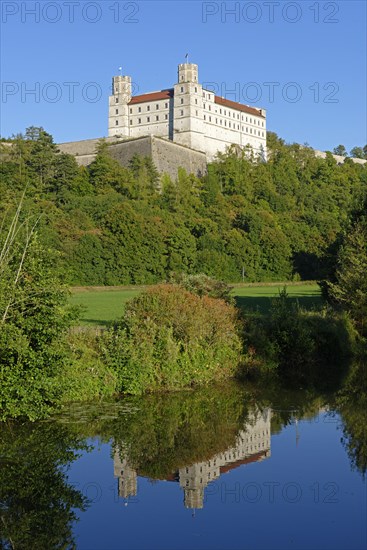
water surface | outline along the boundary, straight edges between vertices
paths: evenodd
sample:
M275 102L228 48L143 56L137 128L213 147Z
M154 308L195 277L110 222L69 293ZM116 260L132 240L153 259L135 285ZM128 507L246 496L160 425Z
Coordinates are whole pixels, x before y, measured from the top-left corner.
M4 425L1 431L1 517L2 543L5 548L156 549L235 549L361 549L366 547L365 417L356 400L342 400L309 391L289 391L275 387L259 388L255 386L230 384L223 387L212 387L192 392L124 399L119 402L71 406L51 421L35 423L13 423Z

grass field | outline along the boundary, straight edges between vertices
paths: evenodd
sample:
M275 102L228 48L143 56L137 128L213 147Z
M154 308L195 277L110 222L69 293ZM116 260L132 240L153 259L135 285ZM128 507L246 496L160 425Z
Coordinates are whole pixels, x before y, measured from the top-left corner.
M81 321L83 325L98 326L106 326L115 319L122 316L126 302L140 293L144 287L77 287L72 290L71 303L83 306ZM264 285L236 285L232 292L238 305L250 313L255 312L265 313L269 309L272 299L278 295L284 283ZM317 284L294 284L287 283L287 292L291 298L298 301L303 308L310 309L321 304L320 290Z

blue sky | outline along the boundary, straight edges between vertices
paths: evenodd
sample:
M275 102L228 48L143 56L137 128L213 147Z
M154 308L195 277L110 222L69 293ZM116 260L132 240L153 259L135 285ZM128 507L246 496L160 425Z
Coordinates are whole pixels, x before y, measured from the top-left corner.
M136 94L172 86L177 81L177 64L184 61L185 54L189 53L189 60L198 64L200 83L214 83L219 96L268 109L268 129L276 132L288 142L308 143L315 148L328 150L343 142L349 151L353 146L366 144L366 3L362 1L333 2L266 0L258 2L145 1L137 2L109 0L92 2L63 0L30 2L2 0L1 5L1 71L2 85L1 110L1 135L6 137L24 131L29 125L42 126L59 142L99 137L107 135L108 98L112 77L121 65L124 73L132 76Z

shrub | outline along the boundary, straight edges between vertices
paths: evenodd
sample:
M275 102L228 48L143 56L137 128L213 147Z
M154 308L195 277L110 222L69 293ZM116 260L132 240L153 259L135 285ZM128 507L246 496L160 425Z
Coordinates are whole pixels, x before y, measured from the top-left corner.
M230 304L234 304L235 300L230 294L233 287L222 281L219 281L204 274L189 275L182 273L171 273L170 278L170 282L181 286L188 291L199 296L208 296L221 299Z
M295 383L299 383L308 385L335 382L341 376L345 360L352 354L356 333L351 322L346 314L339 314L327 308L320 311L314 311L308 312L301 309L298 304L289 300L285 289L282 290L278 298L273 301L272 306L268 315L254 318L249 321L244 337L247 347L247 356L245 361L247 374L253 372L265 374L270 371L277 372L282 378Z
M241 357L242 344L239 335L239 324L236 309L222 300L206 296L200 297L191 293L177 285L169 284L162 284L149 289L137 297L127 307L123 319L105 335L104 350L108 365L117 372L120 391L134 394L163 389L178 389L206 383L213 380L221 380L234 376Z

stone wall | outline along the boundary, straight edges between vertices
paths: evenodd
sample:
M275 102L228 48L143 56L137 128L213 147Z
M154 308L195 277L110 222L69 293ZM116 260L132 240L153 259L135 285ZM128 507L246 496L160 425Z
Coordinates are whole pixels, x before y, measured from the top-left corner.
M207 165L207 161L205 153L199 152L162 138L151 136L147 136L139 138L117 141L115 137L104 138L109 145L109 149L112 157L119 161L124 166L128 166L129 161L134 155L145 156L150 156L154 163L160 173L167 173L175 180L179 166L183 167L188 173L192 173L196 175L202 175L206 173ZM76 142L58 144L59 151L74 155L79 165L87 166L94 160L99 139L93 139Z

